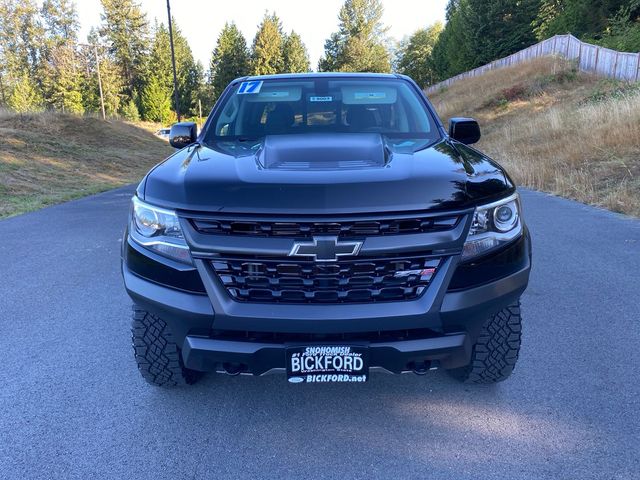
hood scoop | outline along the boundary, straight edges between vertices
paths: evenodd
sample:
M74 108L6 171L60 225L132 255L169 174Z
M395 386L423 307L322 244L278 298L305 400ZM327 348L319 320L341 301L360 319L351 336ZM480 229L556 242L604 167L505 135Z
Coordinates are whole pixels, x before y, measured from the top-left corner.
M262 168L269 170L296 170L300 171L319 170L341 170L373 168L383 168L391 161L391 153L385 144L381 135L376 133L354 134L332 134L294 135L274 135L265 137L263 148L257 153L257 161Z

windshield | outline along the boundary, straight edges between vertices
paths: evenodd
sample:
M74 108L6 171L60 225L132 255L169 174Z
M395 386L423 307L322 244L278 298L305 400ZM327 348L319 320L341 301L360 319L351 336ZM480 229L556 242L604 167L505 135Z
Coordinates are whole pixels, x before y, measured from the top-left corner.
M402 144L415 147L439 139L440 135L433 119L426 107L417 94L406 81L400 79L319 77L313 78L260 80L241 82L225 97L224 102L209 125L204 141L209 143L257 140L267 135L283 135L317 133L379 133L391 139L402 140Z

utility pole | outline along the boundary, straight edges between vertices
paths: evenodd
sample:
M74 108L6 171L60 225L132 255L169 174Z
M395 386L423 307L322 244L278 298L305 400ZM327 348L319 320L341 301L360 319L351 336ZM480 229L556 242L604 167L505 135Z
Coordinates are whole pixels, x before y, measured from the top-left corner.
M96 64L96 71L97 73L99 90L101 106L101 111L103 120L106 120L106 115L105 111L104 98L101 79L99 58L98 51L98 44L88 44L78 43L77 45L81 47L86 47L93 48Z
M98 81L100 97L101 105L101 111L103 120L106 120L104 100L100 70L99 59L97 45L94 45L94 51L96 62L96 66Z
M169 30L170 42L172 65L173 72L174 94L174 100L176 113L178 122L180 122L181 118L179 106L179 99L177 82L177 78L174 47L172 28L172 21L170 7L170 0L167 0L168 26Z
M4 87L2 80L2 75L0 72L0 94L2 102L3 107L4 106L6 105L6 101Z

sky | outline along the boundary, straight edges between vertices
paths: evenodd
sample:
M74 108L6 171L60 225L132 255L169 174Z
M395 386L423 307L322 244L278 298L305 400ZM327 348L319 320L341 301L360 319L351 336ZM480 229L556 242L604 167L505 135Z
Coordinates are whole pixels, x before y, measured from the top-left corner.
M316 68L319 59L324 51L324 43L331 33L337 30L338 12L344 0L321 0L317 1L299 0L233 0L229 1L199 0L171 0L172 13L182 32L188 40L196 59L208 68L210 57L220 32L226 21L235 21L250 45L266 10L273 11L281 18L285 32L293 30L300 34L310 54L312 68ZM383 23L389 28L388 36L400 40L420 28L425 27L439 21L444 21L446 0L382 0L384 7ZM75 0L81 26L81 39L85 40L90 28L99 24L101 8L99 0ZM166 0L139 0L152 26L155 18L167 24Z

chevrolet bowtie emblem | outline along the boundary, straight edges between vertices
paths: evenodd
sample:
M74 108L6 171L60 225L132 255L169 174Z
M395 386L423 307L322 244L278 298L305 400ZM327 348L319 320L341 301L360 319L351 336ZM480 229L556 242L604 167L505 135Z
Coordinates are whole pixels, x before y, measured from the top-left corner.
M358 255L363 242L355 241L340 242L336 236L319 236L313 238L313 242L295 242L288 256L308 257L312 257L314 261L320 262L337 261L339 257L348 256L353 256Z

